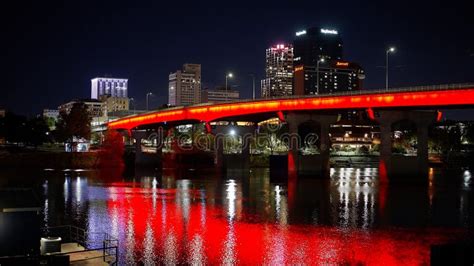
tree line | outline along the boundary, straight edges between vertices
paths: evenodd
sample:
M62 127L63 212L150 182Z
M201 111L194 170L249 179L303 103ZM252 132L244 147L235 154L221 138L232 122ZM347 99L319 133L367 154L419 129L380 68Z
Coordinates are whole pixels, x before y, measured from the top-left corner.
M6 143L36 147L46 143L61 143L71 141L75 137L90 140L91 136L91 117L87 106L83 103L75 103L69 112L61 111L57 121L45 117L39 116L32 118L28 118L25 116L15 114L11 112L7 112L4 117L0 117L0 139L3 138Z

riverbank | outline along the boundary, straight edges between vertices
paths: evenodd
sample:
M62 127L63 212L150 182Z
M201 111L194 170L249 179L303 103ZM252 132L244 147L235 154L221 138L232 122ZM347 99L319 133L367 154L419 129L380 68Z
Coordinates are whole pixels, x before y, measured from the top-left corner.
M0 150L0 167L5 168L22 169L22 168L45 169L49 168L56 169L89 169L96 168L98 164L98 153L96 152L73 153L63 152L28 151L19 151L11 152L4 150Z

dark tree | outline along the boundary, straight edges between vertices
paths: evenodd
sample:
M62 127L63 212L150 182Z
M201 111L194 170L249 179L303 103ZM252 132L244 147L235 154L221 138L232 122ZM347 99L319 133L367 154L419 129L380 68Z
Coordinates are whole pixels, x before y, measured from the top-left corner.
M464 137L470 144L474 144L474 122L471 122L467 124L467 126Z
M27 121L26 117L13 114L14 113L7 113L4 118L0 118L0 136L4 137L7 142L14 143L24 143L26 140L27 125Z
M43 118L39 117L38 118L34 118L28 121L26 125L26 139L25 139L27 144L37 147L45 142L49 139L48 134L49 136L49 128L47 123Z
M462 132L460 127L453 121L448 120L430 129L429 134L432 142L435 149L445 154L451 151L455 150L459 150L461 143Z
M88 107L83 103L75 103L71 109L69 113L63 112L60 113L60 117L57 125L56 136L58 141L63 141L71 140L73 137L82 138L89 140L91 136L91 128L90 124L91 122L91 118L89 114Z

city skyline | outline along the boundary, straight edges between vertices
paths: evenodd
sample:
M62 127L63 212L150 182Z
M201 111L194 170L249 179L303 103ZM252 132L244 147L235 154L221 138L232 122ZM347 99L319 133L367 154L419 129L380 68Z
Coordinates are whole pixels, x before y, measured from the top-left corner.
M468 82L472 80L474 54L472 38L467 35L469 16L460 16L435 5L425 10L427 15L422 20L413 10L423 4L413 4L409 10L403 3L385 8L381 6L370 6L361 14L344 16L338 11L358 8L349 3L343 9L324 3L316 14L308 11L315 4L307 3L307 7L287 7L291 14L280 22L281 18L275 14L284 9L277 6L271 7L274 12L265 16L262 24L254 24L263 6L257 6L248 13L248 21L243 21L243 15L233 16L245 9L240 7L229 10L221 6L200 6L197 17L204 18L206 14L218 14L216 19L222 16L220 11L226 11L231 18L213 32L209 32L215 28L214 19L204 19L192 26L189 34L201 40L185 52L177 54L171 51L182 50L186 46L180 43L187 38L175 33L170 29L186 24L166 21L166 15L161 18L152 18L152 10L171 10L173 6L159 6L149 5L149 9L118 5L111 7L114 11L99 18L93 18L109 5L104 4L98 5L91 11L86 4L77 7L67 4L46 10L52 6L27 6L24 12L25 20L12 20L7 23L9 29L8 36L15 40L12 44L12 52L5 61L14 67L5 87L6 95L0 102L0 107L15 112L33 115L45 108L50 108L74 98L86 98L90 91L87 86L90 79L103 73L108 73L112 76L129 78L130 96L137 100L137 107L145 107L145 93L152 91L156 96L151 98L150 103L154 107L167 102L168 73L186 62L195 62L203 65L203 88L211 88L224 84L225 73L230 71L236 74L231 84L236 85L243 98L251 98L252 84L251 73L256 75L257 80L264 78L265 48L283 42L291 42L296 31L313 26L322 26L338 30L343 37L345 59L360 63L366 73L365 88L372 89L384 88L384 50L390 45L394 45L399 49L391 58L391 77L390 82L392 87ZM87 42L85 37L98 36L101 29L109 32L131 34L131 38L123 38L121 42ZM85 30L90 25L96 25L97 21L115 17L121 12L129 11L122 21L99 24L92 34ZM34 18L52 15L40 25L35 24ZM397 24L389 24L390 20L402 15L405 19ZM46 43L33 45L26 42L34 37ZM129 26L125 25L140 13L143 17ZM440 14L449 17L441 22L436 19ZM160 44L157 39L168 39L168 44ZM80 15L86 15L77 22L70 21ZM75 40L79 40L77 44L71 43L71 36L74 32ZM59 22L65 25L56 30L54 24ZM135 27L143 26L144 31L134 32ZM66 56L60 47L72 50ZM17 38L18 31L25 35L25 39ZM386 10L381 14L374 14L375 10ZM128 48L131 43L128 39L132 39L137 43ZM440 33L447 37L440 39L436 36ZM26 77L18 78L21 73L27 73ZM371 18L363 18L365 14L372 14ZM243 40L235 36L247 36ZM29 25L33 25L32 29L25 29ZM41 97L42 93L52 96ZM44 13L34 12L35 8ZM58 75L59 69L65 72ZM424 34L416 34L422 30Z

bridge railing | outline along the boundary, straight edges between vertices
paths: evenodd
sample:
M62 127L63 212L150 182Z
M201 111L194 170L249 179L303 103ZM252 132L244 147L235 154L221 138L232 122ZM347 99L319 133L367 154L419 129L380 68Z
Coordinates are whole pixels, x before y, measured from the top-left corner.
M451 90L469 88L474 88L474 83L460 83L456 84L442 84L436 85L418 86L404 87L384 89L372 90L363 90L345 91L333 93L329 93L316 95L299 95L283 96L275 97L261 98L258 100L275 99L282 99L305 98L323 97L344 96L353 96L370 94L387 93L410 92L432 91L437 90ZM248 99L231 102L244 102L249 101L252 99Z
M333 93L329 93L316 95L299 95L283 96L273 97L261 98L255 99L260 101L263 100L274 100L302 98L328 97L339 96L352 96L372 94L387 93L412 92L432 91L439 90L451 90L469 88L474 88L474 83L458 83L456 84L442 84L436 85L418 86L404 87L384 89L372 90L363 90L345 91ZM220 104L224 104L246 102L253 101L253 99L239 99L241 100L218 103L205 103L194 105L192 106L204 106ZM164 109L167 110L173 110L171 109Z
M432 91L439 90L452 90L470 88L474 88L474 83L458 83L456 84L441 84L437 85L417 86L394 88L374 90L363 90L347 91L315 95L299 95L283 96L275 97L259 98L255 100L259 100L257 101L268 100L296 99L307 98L323 97L346 96L352 96L372 94L387 93L412 92ZM149 113L153 113L157 111L167 111L176 110L184 108L183 106L177 106L159 110L155 110L145 113L139 115L144 115ZM228 104L246 102L253 101L253 99L241 99L241 100L218 103L219 104ZM218 105L215 103L202 103L200 104L193 105L189 107L209 106L212 105ZM123 118L137 116L134 115L123 117Z

